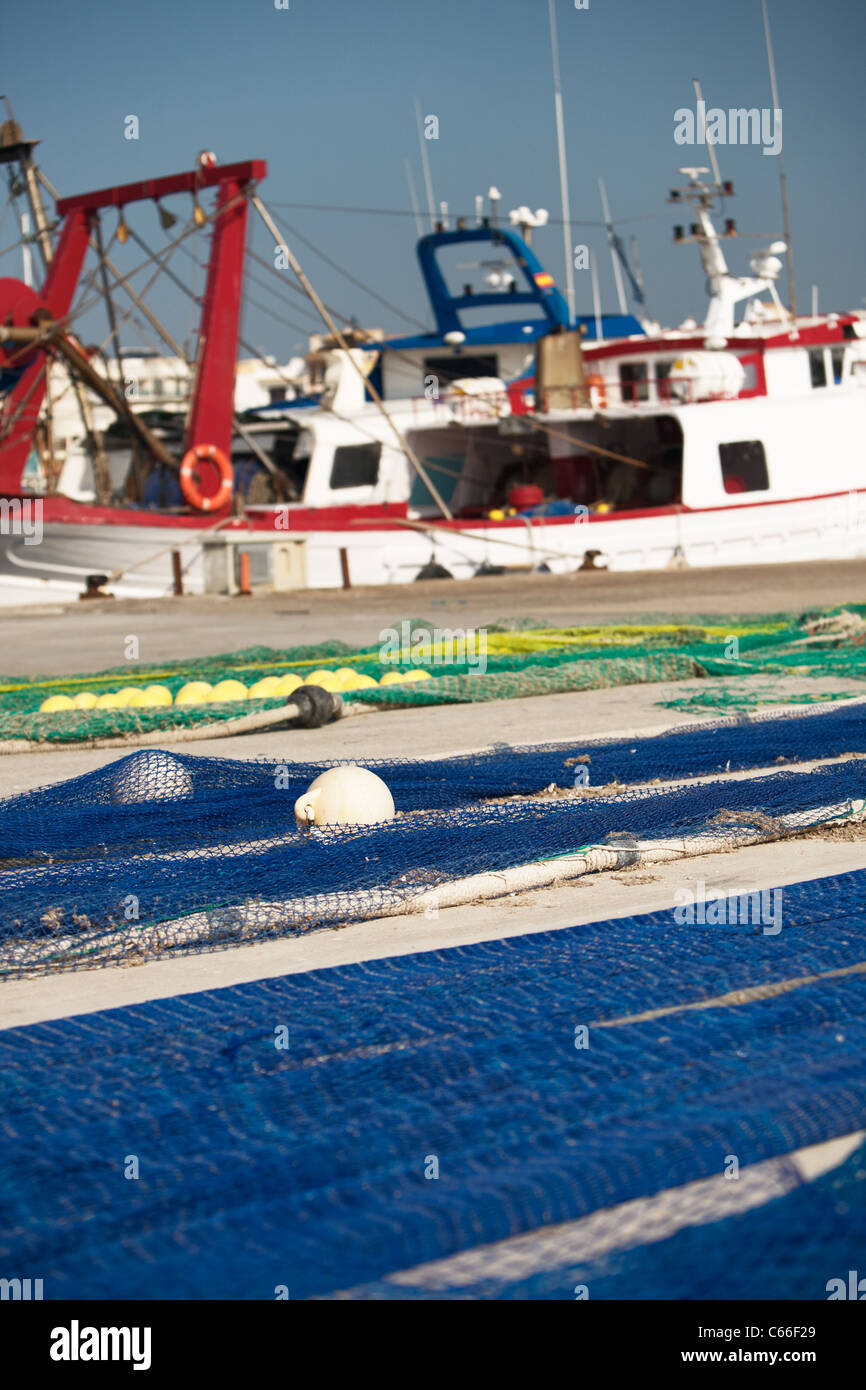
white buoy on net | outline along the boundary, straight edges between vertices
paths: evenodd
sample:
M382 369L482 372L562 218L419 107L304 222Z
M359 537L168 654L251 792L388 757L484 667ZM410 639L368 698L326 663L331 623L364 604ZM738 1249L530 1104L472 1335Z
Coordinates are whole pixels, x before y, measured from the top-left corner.
M174 800L190 797L193 791L193 782L190 772L181 760L171 753L161 750L141 750L118 763L112 777L110 793L112 802L119 804L141 803Z
M373 824L392 819L395 814L394 800L385 782L372 771L357 765L346 765L329 769L315 778L308 789L295 803L294 810L296 821L300 828L308 828L314 825Z

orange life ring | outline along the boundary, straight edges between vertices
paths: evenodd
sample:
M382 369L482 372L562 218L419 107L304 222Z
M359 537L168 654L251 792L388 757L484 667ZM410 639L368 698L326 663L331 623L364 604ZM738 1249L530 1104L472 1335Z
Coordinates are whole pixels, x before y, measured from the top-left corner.
M189 449L183 459L180 470L180 486L184 497L189 504L199 510L206 511L218 510L230 500L233 491L234 479L232 466L225 453L215 446L202 444ZM215 494L208 496L203 495L195 479L196 463L207 458L216 464L220 475L220 487Z
M605 408L607 404L606 387L605 378L600 374L595 373L587 375L586 384L590 392L590 404L595 407L600 408Z

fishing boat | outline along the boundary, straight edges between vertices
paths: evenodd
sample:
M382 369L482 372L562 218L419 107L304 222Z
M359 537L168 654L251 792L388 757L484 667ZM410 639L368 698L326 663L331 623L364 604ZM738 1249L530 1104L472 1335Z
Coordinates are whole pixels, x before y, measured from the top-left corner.
M715 231L713 204L734 191L688 169L674 199L696 208L691 232L676 239L697 244L711 291L705 322L665 331L629 315L573 315L527 238L485 216L421 236L417 253L436 325L431 333L395 339L338 329L286 246L284 250L329 327L312 362L313 394L238 413L234 400L246 219L252 205L283 245L257 191L267 172L263 160L222 166L210 155L186 173L57 200L60 235L46 256L47 274L39 292L16 280L0 281L0 356L4 392L0 439L0 599L9 605L105 591L132 597L203 591L233 593L255 584L292 588L401 583L429 576L471 577L505 569L545 569L562 575L595 567L633 570L826 558L866 554L861 444L866 403L866 326L860 312L793 317L775 291L781 242L753 257L748 278L729 272L721 244L736 228ZM68 325L76 284L101 214L151 200L191 196L195 225L210 221L210 251L189 409L161 427L143 417L92 363ZM122 494L106 486L104 465L93 448L94 501L63 494L48 462L41 491L26 484L44 408L46 361L61 359L80 389L95 393L120 419L130 454ZM2 153L26 167L33 146L14 129ZM206 219L197 199L207 188L217 191L214 213Z

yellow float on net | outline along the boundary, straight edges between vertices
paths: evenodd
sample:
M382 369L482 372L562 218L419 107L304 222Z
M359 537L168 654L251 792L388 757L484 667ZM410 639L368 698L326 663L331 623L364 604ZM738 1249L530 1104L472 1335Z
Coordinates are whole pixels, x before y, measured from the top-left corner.
M148 703L151 705L161 705L165 706L173 704L173 698L170 689L166 686L158 684L151 684L145 688L145 693L149 698Z
M425 669L417 667L404 672L395 670L386 672L379 681L380 687L399 683L406 683L430 679L432 674Z
M343 683L335 671L321 669L313 672L306 680L305 684L318 686L329 691L339 691L342 687Z
M89 691L82 691L73 697L73 704L76 709L89 709L96 706L98 699L97 695Z
M247 688L242 682L232 679L225 679L214 686L209 697L210 702L220 702L246 700L248 696Z
M269 676L260 679L251 686L248 692L248 698L257 699L274 698L280 694L280 678L273 676Z
M132 699L141 693L142 687L138 686L127 686L122 688L117 692L118 698L122 700L124 706L128 705Z
M100 695L97 699L94 708L102 709L107 708L115 709L125 707L127 698L122 692L114 691L116 692L106 692Z
M372 677L359 672L355 672L351 674L351 679L347 679L341 689L347 693L356 690L374 688L378 685L377 681Z
M175 705L199 704L207 702L211 699L213 688L210 683L202 681L193 681L187 683L179 690L175 699Z
M40 706L39 712L56 712L75 708L74 702L70 697L63 695L54 695L47 698Z
M305 683L299 676L293 673L288 673L278 679L278 684L275 693L282 696L286 696L291 694L299 687Z
M126 704L126 708L143 707L152 707L169 705L173 703L171 694L167 687L156 685L151 685L135 692L128 700Z

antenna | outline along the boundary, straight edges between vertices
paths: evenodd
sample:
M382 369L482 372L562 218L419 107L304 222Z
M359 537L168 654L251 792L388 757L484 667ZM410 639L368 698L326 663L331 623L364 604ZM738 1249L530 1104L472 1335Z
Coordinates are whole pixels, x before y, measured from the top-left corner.
M32 256L32 251L30 241L30 215L23 211L19 215L22 245L21 249L23 270L23 281L28 287L32 288L34 284Z
M594 250L590 254L590 262L594 318L595 318L596 340L600 342L603 338L601 309L597 269L596 256Z
M779 301L774 282L782 268L782 262L777 258L788 249L784 240L775 241L766 249L752 257L750 265L754 278L733 276L729 271L721 245L722 238L737 237L736 222L731 218L726 218L723 232L717 233L710 215L713 201L720 196L733 194L733 185L730 181L709 185L701 182L700 175L708 171L695 167L684 167L678 171L689 179L688 186L671 189L668 201L682 205L684 201L695 209L697 221L691 224L687 236L682 225L674 226L674 239L677 244L691 242L699 245L702 263L707 276L710 299L705 326L705 345L708 349L723 348L734 330L734 306L743 299L768 289L781 316L786 313Z
M607 232L613 270L620 314L625 315L627 311L627 305L619 262L616 250L613 228L604 180L599 176L598 182L601 198L605 224Z
M408 184L411 204L414 216L417 234L419 238L423 235L423 224L418 203L410 162L408 158L404 158L404 163Z
M631 256L634 266L634 280L637 287L638 296L638 301L643 307L646 314L646 306L643 273L639 256L638 239L633 234L630 240Z
M792 246L786 175L783 152L780 144L778 153L783 220L784 238L787 244L788 266L789 303L792 318L796 319L796 300ZM762 0L762 5L771 89L774 110L780 110L768 13L766 0Z
M549 12L553 69L555 109L559 170L561 193L566 282L566 298L569 314L569 321L573 324L575 313L575 297L572 254L572 239L565 145L564 123L555 10L555 0L549 0Z
M420 104L417 95L414 99L422 165L424 176L429 216L430 216L431 230L435 229L436 218L435 209L435 202L426 144L423 133Z
M706 140L705 118L706 106L703 98L700 84L697 79L693 79L693 86L695 91L698 113L698 121L700 133L698 142L706 145L712 169L714 180L717 185L721 184L720 172L715 152L714 144Z

